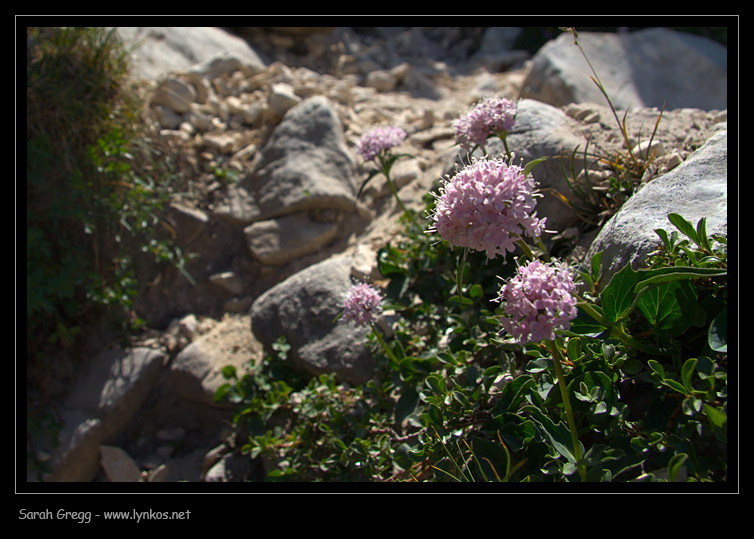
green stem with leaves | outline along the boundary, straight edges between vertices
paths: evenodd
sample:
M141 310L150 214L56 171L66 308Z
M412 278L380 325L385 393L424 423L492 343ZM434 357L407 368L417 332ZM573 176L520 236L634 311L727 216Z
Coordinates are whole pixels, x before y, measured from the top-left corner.
M580 442L579 441L575 421L568 394L562 366L562 356L558 344L554 341L548 341L548 345L552 354L555 372L564 406L572 443L577 469L582 481L586 480L586 470L583 461L583 456Z
M612 323L607 320L592 304L579 296L575 295L578 300L576 306L581 310L586 313L601 325L608 329L610 337L618 340L635 349L648 354L657 355L668 355L668 350L659 348L640 342L629 335L625 330L622 322Z

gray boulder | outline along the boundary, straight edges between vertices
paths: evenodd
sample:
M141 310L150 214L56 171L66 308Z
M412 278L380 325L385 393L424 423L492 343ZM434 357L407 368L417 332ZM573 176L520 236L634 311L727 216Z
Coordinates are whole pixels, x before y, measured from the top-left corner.
M712 137L687 160L666 174L651 181L626 201L617 213L607 222L593 242L586 256L588 262L596 252L602 251L603 278L600 283L607 284L613 275L629 262L635 270L642 266L648 254L660 246L660 240L654 230L661 228L671 233L675 228L666 217L671 213L679 214L694 225L703 217L707 218L707 233L727 233L727 131L722 131Z
M267 265L283 265L307 255L318 251L334 239L338 231L337 224L330 222L318 222L311 220L306 214L293 214L268 220L255 222L244 229L244 233L249 250L254 258Z
M666 102L666 109L697 108L708 110L727 109L727 48L706 38L662 28L652 28L625 34L593 33L579 33L579 42L585 51L616 108L623 110L629 107L660 107ZM534 57L522 87L521 96L560 106L578 102L605 103L605 99L591 78L592 72L569 33L564 33L543 46Z
M375 366L366 345L367 330L335 319L343 309L343 301L351 283L352 258L344 256L336 256L302 270L262 294L253 304L251 310L251 328L256 338L268 348L283 335L291 346L293 364L312 375L335 372L340 380L356 384L366 383L374 373Z
M216 212L218 216L244 226L254 222L292 213L315 210L332 209L350 212L356 210L356 162L346 144L341 123L329 100L322 96L315 96L305 100L288 111L273 132L268 142L261 150L253 171L230 189L226 199L219 204Z
M165 355L158 351L145 348L134 348L126 350L115 348L104 351L88 366L71 393L61 413L64 424L59 436L59 445L51 454L49 474L44 477L45 481L92 481L100 468L100 445L111 443L123 434L146 401L156 384L163 367Z
M258 54L253 50L245 40L232 35L217 27L117 27L115 30L125 45L131 49L129 60L133 76L137 78L155 80L169 73L197 68L212 76L218 76L229 63L236 65L246 65L254 69L262 69L265 64Z

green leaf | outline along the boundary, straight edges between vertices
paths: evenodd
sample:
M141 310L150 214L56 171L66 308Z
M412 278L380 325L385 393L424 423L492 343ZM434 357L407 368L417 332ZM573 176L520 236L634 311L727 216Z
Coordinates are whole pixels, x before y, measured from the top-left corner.
M670 282L698 277L711 277L727 275L727 271L713 268L687 267L669 267L635 271L631 268L630 263L615 274L601 295L603 314L608 322L617 322L625 318L638 303L641 297L658 286Z
M403 263L403 258L400 252L393 247L388 246L380 249L377 255L377 261L378 269L383 277L388 277L394 275L404 275L408 273Z
M505 414L506 417L512 417L516 420L504 422L498 431L505 444L513 451L520 451L527 443L535 438L538 432L535 423L530 420L522 420L519 416L511 414ZM500 421L504 420L501 416Z
M611 281L602 292L601 297L604 317L610 322L616 322L628 315L634 301L635 295L634 289L640 278L636 271L632 269L629 263L612 277Z
M549 158L548 156L544 156L529 162L524 168L523 172L525 176L529 174L532 170L534 167L543 162Z
M727 352L727 309L719 313L713 320L708 331L708 343L711 349L718 352Z
M391 300L398 302L401 300L408 289L411 281L408 275L396 275L392 277L385 290L386 297Z
M444 420L442 412L438 407L434 405L430 405L428 408L428 412L429 418L433 423L439 427L443 427Z
M671 482L676 480L676 478L684 463L687 459L688 455L684 453L680 453L673 456L670 460L667 468L668 472L668 476Z
M372 170L369 174L368 176L362 184L357 194L357 199L360 198L362 192L365 187L370 180L376 175L380 173L380 171L378 170Z
M472 443L473 453L480 463L481 471L485 478L489 481L499 480L503 481L510 469L510 464L509 455L505 448L499 444L480 438L473 438Z
M599 278L601 277L602 271L601 261L603 253L603 251L600 251L594 255L591 260L591 278L594 283L598 282Z
M473 305L473 300L470 298L465 296L453 295L453 296L449 298L449 301L454 304L460 305L464 305L468 306Z
M571 321L569 330L563 332L567 335L590 337L596 337L605 332L608 328L604 325L599 323L583 311L579 306L577 318Z
M684 414L689 416L693 416L701 412L703 405L703 401L700 399L692 396L685 399L682 404L682 410Z
M504 390L504 394L510 391L513 395L508 405L508 409L515 410L518 405L525 400L528 394L536 388L536 382L533 378L525 376L519 376L510 383L505 386Z
M715 277L727 275L727 270L723 269L696 267L675 266L645 270L641 270L637 271L638 281L634 288L634 292L638 294L644 289L652 285L657 285L669 282L693 278Z
M668 220L682 233L688 237L698 245L700 245L699 236L696 230L690 222L685 219L679 214L672 213L668 215Z
M641 437L637 436L630 439L629 443L631 448L636 452L641 454L649 452L650 448L649 449L649 444L646 439Z
M583 351L582 353L581 340L577 337L568 339L567 350L567 355L569 359L573 362L577 361L581 358Z
M522 411L530 413L533 417L533 421L539 425L550 441L557 452L571 463L575 463L576 461L571 444L570 430L562 423L555 423L537 408L533 406L525 406ZM583 455L583 446L581 449Z
M642 295L639 299L637 306L649 323L653 325L657 329L666 329L672 325L673 321L683 316L682 315L675 293L679 285L675 283L667 283L662 286L652 288Z
M540 358L529 361L525 367L526 372L533 373L538 373L549 369L553 367L553 362L552 358Z
M665 379L663 382L664 385L672 389L681 394L685 395L687 394L685 386L675 380L671 379Z
M648 360L648 364L651 370L662 380L666 378L664 369L660 363L655 360Z
M694 391L691 383L691 379L695 370L697 362L697 358L690 358L684 362L681 371L681 379L685 388L687 393L690 394Z
M642 369L642 364L640 360L635 358L633 359L629 359L621 368L622 372L628 376L632 376L638 374Z
M716 437L722 441L727 443L727 414L724 412L710 405L705 403L702 409L703 413L707 418L712 426Z
M438 393L443 394L447 392L446 382L445 377L437 373L433 373L426 378L425 383L429 388Z
M600 414L608 411L613 405L616 396L611 379L608 375L600 371L589 371L571 380L568 384L568 392L575 395L578 401L588 404L584 405L574 402L574 409L581 408L579 409L589 410L594 414ZM577 388L584 397L579 397L577 393Z
M477 299L482 296L483 290L481 285L479 284L475 284L470 287L470 288L468 292L471 298L473 299Z
M666 231L662 229L655 229L654 231L660 238L663 243L664 247L668 252L672 251L673 244L670 240Z
M712 251L712 247L710 244L706 229L706 217L703 217L698 221L696 230L700 242L699 246L704 249L710 252Z
M231 384L226 383L219 386L216 390L214 394L214 402L221 402L231 390Z
M223 367L221 371L223 377L226 379L236 378L236 367L232 365L228 365L224 367Z

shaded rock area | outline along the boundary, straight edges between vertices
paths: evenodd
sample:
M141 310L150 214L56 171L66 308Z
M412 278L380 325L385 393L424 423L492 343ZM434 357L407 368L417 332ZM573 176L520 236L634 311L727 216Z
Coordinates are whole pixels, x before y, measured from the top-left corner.
M378 281L376 251L401 233L400 212L382 176L375 176L359 199L355 196L370 170L355 154L356 140L375 125L396 125L406 130L407 138L397 150L414 156L397 162L393 174L404 204L422 215L425 194L461 163L451 123L478 99L493 94L517 100L520 112L507 142L518 160L569 155L577 147L605 153L628 151L605 99L580 81L590 76L568 34L559 36L533 56L514 47L518 28L316 28L118 28L132 50L133 74L150 87L149 122L193 167L192 191L173 198L164 215L180 248L192 255L185 269L191 279L177 271L162 273L138 299L135 310L147 314L153 326L126 349L108 348L89 359L71 387L59 388L63 426L55 444L37 439L34 458L48 469L46 474L29 471L29 481L234 481L258 478L256 465L230 451L226 443L232 411L212 400L225 364L241 368L258 362L282 334L291 345L290 362L307 375L334 371L342 384L367 381L376 368L365 347L365 332L335 321L348 286L355 280ZM727 231L727 64L725 48L709 41L668 30L655 29L629 35L579 34L591 60L620 109L632 105L626 119L631 149L652 156L641 189L598 231L558 196L575 197L563 178L560 159L552 158L535 167L534 175L544 193L537 211L552 231L569 230L575 260L603 248L605 270L612 273L623 261L636 263L659 242L652 229L669 226L665 213L676 212L693 221L706 215L710 231ZM595 159L588 174L604 174L607 165ZM490 154L503 150L493 142L487 149ZM662 103L668 104L655 131Z

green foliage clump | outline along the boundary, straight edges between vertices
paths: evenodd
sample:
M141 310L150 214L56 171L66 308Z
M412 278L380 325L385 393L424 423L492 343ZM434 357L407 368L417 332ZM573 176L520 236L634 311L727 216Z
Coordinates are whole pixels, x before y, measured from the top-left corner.
M158 260L182 267L185 258L167 234L160 234L160 212L175 186L169 159L146 131L141 118L143 103L138 90L127 80L127 53L111 28L65 28L28 28L27 33L27 337L30 354L42 354L46 345L70 344L87 320L99 315L100 306L120 311L134 323L140 322L130 311L139 288L135 264L140 253L147 252Z
M226 373L232 380L217 395L237 403L236 424L247 436L241 447L252 458L266 458L269 480L463 481L524 482L726 481L727 477L727 252L725 236L707 237L703 219L695 228L677 214L669 217L679 232L656 231L663 242L644 270L623 269L600 291L600 254L580 273L584 292L579 305L580 315L558 340L567 392L573 411L582 457L577 459L567 423L551 349L541 344L522 346L501 338L494 303L500 276L515 269L472 259L464 269L464 294L455 293L455 253L409 225L405 239L380 251L378 259L380 270L388 280L386 305L401 315L386 350L371 342L375 355L381 358L382 375L361 388L338 385L330 374L290 384L279 369L260 367L239 379L236 371Z

